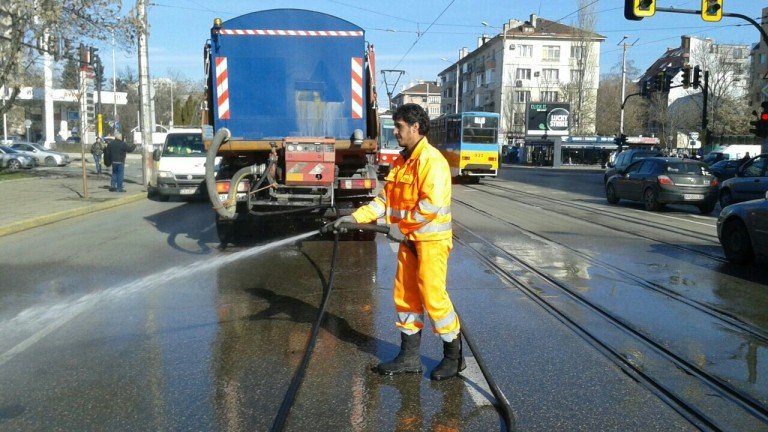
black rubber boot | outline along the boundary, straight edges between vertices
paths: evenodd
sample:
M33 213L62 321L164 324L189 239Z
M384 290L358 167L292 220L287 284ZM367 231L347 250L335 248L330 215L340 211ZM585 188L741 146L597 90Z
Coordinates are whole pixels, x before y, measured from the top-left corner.
M466 366L463 355L461 335L459 334L452 342L443 342L444 353L444 357L435 369L433 369L430 375L430 379L437 381L448 379L458 375L460 371L464 370Z
M377 367L378 373L382 375L392 375L406 373L418 373L422 371L419 351L421 336L421 331L409 336L401 331L401 349L397 356L392 361L380 363Z

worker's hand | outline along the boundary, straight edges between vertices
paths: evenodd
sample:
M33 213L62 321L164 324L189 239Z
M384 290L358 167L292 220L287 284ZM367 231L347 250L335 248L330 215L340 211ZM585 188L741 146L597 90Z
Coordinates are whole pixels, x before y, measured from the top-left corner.
M399 228L398 224L389 224L389 230L386 237L393 241L400 243L406 241L405 235Z
M345 233L348 229L341 227L342 224L349 223L356 223L357 221L350 215L347 216L344 216L339 218L335 221L327 224L321 228L321 232L325 233L330 232L336 232Z

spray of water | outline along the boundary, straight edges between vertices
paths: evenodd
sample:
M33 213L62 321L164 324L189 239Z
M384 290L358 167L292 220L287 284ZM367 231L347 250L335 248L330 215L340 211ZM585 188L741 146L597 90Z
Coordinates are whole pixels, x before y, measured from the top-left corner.
M34 332L31 336L16 344L0 355L0 366L38 341L85 311L89 310L102 301L118 299L151 288L165 285L174 280L213 270L242 259L258 255L272 249L299 241L317 234L316 230L230 254L213 257L206 257L204 261L173 267L124 284L112 289L91 293L71 301L54 305L36 306L26 309L10 319L0 323L0 335L7 337L23 332L27 334ZM0 348L4 344L0 338Z

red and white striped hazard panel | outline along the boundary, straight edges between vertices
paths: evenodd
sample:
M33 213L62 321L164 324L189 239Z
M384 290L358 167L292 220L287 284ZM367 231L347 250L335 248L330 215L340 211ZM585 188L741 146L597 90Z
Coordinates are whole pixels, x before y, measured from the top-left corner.
M352 119L363 119L363 58L353 57L351 63L351 103Z
M227 57L215 57L216 69L217 97L218 117L220 119L230 119L229 91L228 90L228 82Z
M218 34L225 35L242 35L265 36L299 36L322 37L359 37L363 36L363 31L345 31L317 30L285 30L263 29L220 29Z

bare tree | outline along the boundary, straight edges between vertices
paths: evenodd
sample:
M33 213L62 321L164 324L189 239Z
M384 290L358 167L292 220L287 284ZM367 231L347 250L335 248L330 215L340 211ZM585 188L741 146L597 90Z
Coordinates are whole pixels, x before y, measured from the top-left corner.
M572 133L576 135L582 135L593 133L595 128L595 112L597 93L596 75L590 73L596 66L599 46L595 41L595 31L597 20L594 3L586 0L579 0L578 4L579 8L577 23L574 27L573 53L571 57L576 64L571 69L571 77L561 85L561 91L565 100L571 103L571 110L576 113Z
M620 74L603 75L597 92L596 105L605 108L597 111L595 118L595 127L597 135L609 136L617 134L620 128L620 120L621 90L622 82ZM648 101L638 96L628 98L625 108L624 132L628 135L640 135L644 133L647 121ZM638 85L628 81L626 88L626 94L639 93Z
M748 65L743 54L739 57L735 51L743 48L726 45L716 45L709 43L704 43L696 46L690 53L692 63L700 66L703 71L709 71L708 90L708 122L709 128L715 135L730 134L746 134L749 127L749 119L748 80L745 72ZM694 102L700 113L703 108L703 100L700 96L689 98ZM693 95L699 91L689 87L688 94ZM700 130L700 122L698 127L691 130Z
M136 38L137 21L134 14L129 12L123 15L122 0L3 0L0 4L0 85L10 89L10 97L4 106L0 106L0 114L14 105L21 86L29 83L24 82L27 72L44 50L51 52L57 51L56 47L65 46L74 47L77 42L83 41L110 40L113 33L121 47L129 48L133 46ZM77 54L70 51L62 54L71 59Z

